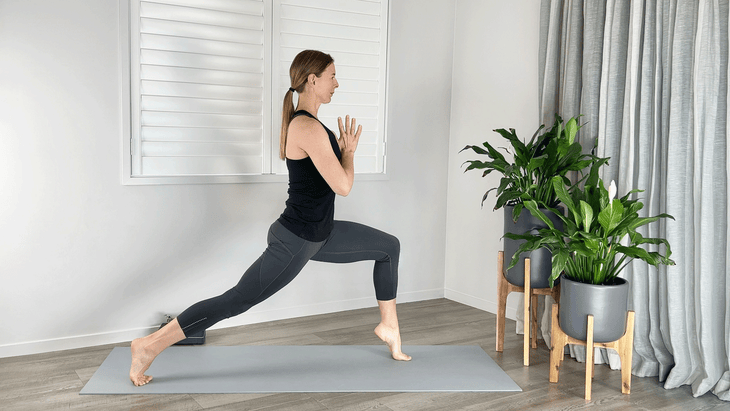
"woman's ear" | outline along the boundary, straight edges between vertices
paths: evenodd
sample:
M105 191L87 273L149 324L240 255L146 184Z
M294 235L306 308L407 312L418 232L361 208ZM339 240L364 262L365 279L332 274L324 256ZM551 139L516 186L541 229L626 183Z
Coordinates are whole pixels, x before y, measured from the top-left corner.
M314 86L315 82L316 76L314 73L310 73L308 76L308 83L313 86Z

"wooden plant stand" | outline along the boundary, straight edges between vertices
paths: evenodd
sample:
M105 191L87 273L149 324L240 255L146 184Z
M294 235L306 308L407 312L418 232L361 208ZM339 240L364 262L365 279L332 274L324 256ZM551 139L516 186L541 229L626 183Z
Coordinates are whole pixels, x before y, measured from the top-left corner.
M530 283L530 258L525 258L524 287L515 286L506 280L504 270L504 251L498 251L497 269L498 309L496 324L496 352L502 352L504 343L506 302L508 294L512 292L520 292L525 294L524 303L524 325L523 362L524 366L529 366L530 346L530 338L532 335L532 348L537 348L537 295L549 295L553 297L555 301L559 301L560 290L559 284L552 288L531 288Z
M593 357L595 347L610 348L618 352L621 362L622 394L630 394L633 341L634 329L634 311L628 311L625 334L616 341L605 343L594 343L593 338L593 315L587 315L587 341L581 341L569 336L560 328L558 320L558 304L552 304L552 321L551 338L552 346L550 356L550 364L549 379L551 383L558 383L559 368L564 356L564 348L566 344L574 344L586 346L585 400L590 402L592 381L595 368Z

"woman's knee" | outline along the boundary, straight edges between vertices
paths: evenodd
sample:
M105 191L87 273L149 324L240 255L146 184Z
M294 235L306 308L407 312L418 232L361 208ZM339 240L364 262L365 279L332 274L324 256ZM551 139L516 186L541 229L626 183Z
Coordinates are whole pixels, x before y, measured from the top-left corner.
M223 294L225 301L225 305L228 309L228 312L226 318L234 317L248 310L251 306L250 302L251 298L250 296L247 296L242 293L235 287Z
M398 238L392 235L387 234L385 243L386 247L386 251L391 257L398 258L400 251L400 242Z

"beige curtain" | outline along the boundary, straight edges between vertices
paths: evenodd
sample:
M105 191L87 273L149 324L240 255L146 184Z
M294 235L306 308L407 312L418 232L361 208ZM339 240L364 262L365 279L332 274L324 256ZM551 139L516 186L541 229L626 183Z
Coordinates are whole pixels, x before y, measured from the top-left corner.
M549 125L556 113L566 118L583 113L579 140L588 152L597 138L597 155L612 158L602 177L607 181L616 180L620 194L635 188L646 190L638 196L643 200L645 216L666 212L677 219L651 225L643 235L666 237L672 246L677 266L654 268L642 262L631 263L622 274L631 284L630 308L636 312L633 373L637 376L658 376L668 389L688 384L696 397L709 391L730 402L730 287L727 264L730 259L728 205L728 60L728 0L604 1L542 0L540 30L540 121ZM608 362L614 369L622 366L615 352L600 350L596 362ZM571 355L584 362L584 347L570 347ZM549 343L547 313L543 313L543 335Z

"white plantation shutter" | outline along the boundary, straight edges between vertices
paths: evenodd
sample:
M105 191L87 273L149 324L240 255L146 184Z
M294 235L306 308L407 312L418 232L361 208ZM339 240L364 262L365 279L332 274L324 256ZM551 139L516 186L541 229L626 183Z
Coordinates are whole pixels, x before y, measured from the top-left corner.
M330 54L335 60L336 74L339 84L331 102L319 107L318 118L338 136L338 116L344 118L348 114L364 127L355 157L355 173L383 173L385 165L385 93L387 38L387 1L351 0L274 0L274 29L272 67L274 75L273 84L279 104L275 106L274 130L280 127L283 96L290 86L289 67L296 54L305 49L315 49ZM286 171L282 164L274 172Z
M270 159L264 137L269 131L270 118L269 81L270 51L266 46L268 27L265 2L253 0L154 0L132 2L131 36L133 53L131 58L132 172L132 176L173 176L261 174Z
M337 116L351 115L364 127L355 159L355 173L383 173L385 169L385 91L388 0L128 0L121 3L121 48L129 51L129 59L121 65L125 80L124 107L129 129L125 136L124 184L157 184L274 181L279 177L270 174L286 174L285 163L278 158L282 101L289 84L288 69L295 55L303 49L319 49L335 57L339 86L330 104L321 106L317 117L337 134Z

